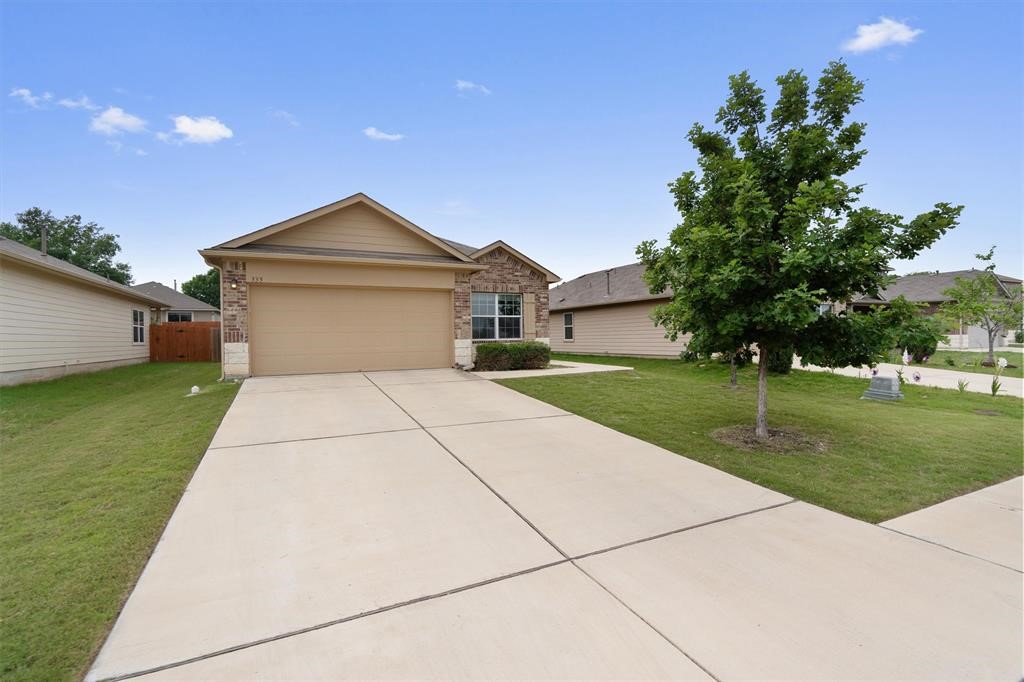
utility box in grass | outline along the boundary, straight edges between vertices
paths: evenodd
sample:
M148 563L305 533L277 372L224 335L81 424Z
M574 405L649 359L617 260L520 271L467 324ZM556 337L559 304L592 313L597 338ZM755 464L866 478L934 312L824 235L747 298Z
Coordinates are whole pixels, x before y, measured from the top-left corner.
M862 399L882 400L891 401L901 400L905 397L900 390L900 385L897 377L893 377L873 376L869 387L862 396Z

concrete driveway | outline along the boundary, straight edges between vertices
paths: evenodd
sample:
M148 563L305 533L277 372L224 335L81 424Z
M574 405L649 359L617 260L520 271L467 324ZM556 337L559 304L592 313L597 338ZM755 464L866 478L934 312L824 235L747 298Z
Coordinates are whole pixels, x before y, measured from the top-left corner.
M447 369L249 379L239 392L87 679L479 679L483 678L582 679L1019 679L1021 675L1021 572L949 548L821 510L611 430L469 374Z

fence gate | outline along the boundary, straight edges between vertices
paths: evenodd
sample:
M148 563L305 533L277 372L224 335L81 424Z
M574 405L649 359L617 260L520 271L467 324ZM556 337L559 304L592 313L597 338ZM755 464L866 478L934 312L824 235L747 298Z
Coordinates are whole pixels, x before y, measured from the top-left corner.
M185 322L177 323L154 324L150 326L150 360L154 362L189 362L220 361L221 344L220 339L220 322Z

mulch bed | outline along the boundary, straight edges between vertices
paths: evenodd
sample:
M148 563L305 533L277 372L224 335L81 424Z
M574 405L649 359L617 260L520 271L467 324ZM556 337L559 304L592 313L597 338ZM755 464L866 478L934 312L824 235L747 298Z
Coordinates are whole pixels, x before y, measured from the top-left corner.
M711 434L712 438L721 443L747 451L774 454L822 454L830 448L826 440L820 437L814 437L794 429L769 429L769 438L766 442L758 439L755 434L755 426L733 426L716 429Z

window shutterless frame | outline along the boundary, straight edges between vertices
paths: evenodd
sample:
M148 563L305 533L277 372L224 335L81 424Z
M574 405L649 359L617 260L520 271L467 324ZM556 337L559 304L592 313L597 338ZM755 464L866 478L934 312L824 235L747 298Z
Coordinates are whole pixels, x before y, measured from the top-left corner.
M472 330L472 340L519 340L523 338L523 302L521 294L499 293L487 293L473 292L471 296Z
M140 309L132 308L132 343L137 345L146 343L145 335L147 311Z
M189 312L168 312L167 319L168 317L168 322L193 322L193 314L190 310Z
M568 312L563 314L563 340L567 342L572 342L574 339L574 312Z

